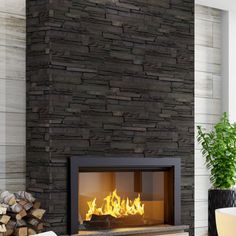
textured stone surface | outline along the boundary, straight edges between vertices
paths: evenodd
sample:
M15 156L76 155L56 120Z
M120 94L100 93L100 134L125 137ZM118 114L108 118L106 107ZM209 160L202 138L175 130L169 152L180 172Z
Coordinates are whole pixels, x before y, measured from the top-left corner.
M157 1L135 0L55 0L51 1L27 0L27 7L27 188L41 198L47 210L47 222L58 234L66 233L67 211L67 159L72 155L86 155L114 157L182 157L182 223L188 225L193 229L194 162L193 153L194 146L193 91L194 87L193 64L194 49L193 0L167 0Z

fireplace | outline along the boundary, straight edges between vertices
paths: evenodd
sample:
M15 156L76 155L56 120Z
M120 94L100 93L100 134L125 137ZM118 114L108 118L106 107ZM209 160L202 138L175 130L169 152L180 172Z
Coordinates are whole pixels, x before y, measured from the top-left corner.
M69 207L70 211L69 230L70 234L75 234L79 231L104 230L119 228L145 227L169 225L179 225L181 221L180 218L181 209L180 204L180 159L176 158L129 158L77 157L75 156L70 158L70 192Z

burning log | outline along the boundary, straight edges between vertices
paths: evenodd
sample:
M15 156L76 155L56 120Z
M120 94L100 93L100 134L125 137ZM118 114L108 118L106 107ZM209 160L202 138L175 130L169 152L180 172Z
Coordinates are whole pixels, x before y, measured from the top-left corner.
M114 217L110 215L97 215L93 214L90 220L87 220L83 222L83 223L87 229L107 229L123 227L128 227L141 226L144 224L144 220L142 216L138 215L134 215L124 216L117 218Z
M19 236L23 236L34 235L41 232L43 229L43 223L42 219L45 213L45 209L40 209L41 203L37 200L31 194L24 191L20 191L16 193L10 193L7 191L0 191L0 235L5 236L12 236L10 235Z
M143 219L144 213L144 204L142 203L140 193L135 199L131 200L127 197L126 199L119 196L116 189L104 198L104 203L98 206L95 198L91 201L87 202L89 208L86 214L85 221L82 223L89 229L98 228L104 229L122 227L126 227L141 226L145 224Z
M109 215L96 216L98 215L93 215L91 219L92 220L89 220L83 221L83 223L87 230L88 229L93 229L91 230L98 229L96 230L101 229L109 229L111 228L111 224L110 217L113 217Z

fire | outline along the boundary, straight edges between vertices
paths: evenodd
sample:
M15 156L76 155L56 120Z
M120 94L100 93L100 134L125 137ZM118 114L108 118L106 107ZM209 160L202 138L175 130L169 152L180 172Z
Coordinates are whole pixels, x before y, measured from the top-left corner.
M133 201L128 198L126 200L121 198L117 193L117 192L116 188L114 191L104 198L104 202L101 207L97 207L96 202L96 198L95 198L91 201L87 202L89 209L86 215L86 220L90 220L93 214L98 215L110 215L116 218L119 218L124 216L133 215L143 215L144 213L144 203L143 205L140 198L140 194L138 194L138 197L133 200Z

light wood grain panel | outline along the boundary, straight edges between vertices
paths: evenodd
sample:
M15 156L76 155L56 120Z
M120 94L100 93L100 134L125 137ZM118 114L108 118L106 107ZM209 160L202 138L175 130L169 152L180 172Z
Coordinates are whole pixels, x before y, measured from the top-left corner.
M25 138L26 140L25 133L25 114L15 113L8 113L0 112L0 145L25 145Z
M17 171L9 173L7 175L4 173L0 173L0 179L6 179L4 178L11 179L24 179L25 177L25 173L21 172L15 172Z
M199 176L209 176L210 174L208 169L206 168L205 163L205 158L203 157L200 149L196 149L195 152L195 175L197 176L201 175Z
M222 97L222 80L221 76L215 75L213 75L213 98L216 98L221 99Z
M25 7L26 1L24 0L1 0L0 9L1 12L5 12L10 13L17 15L25 16L26 12L25 14Z
M219 120L222 111L221 96L222 79L221 76L221 36L221 28L222 12L216 9L200 6L196 6L195 11L195 91L195 236L207 236L208 226L208 190L211 186L209 179L209 171L205 166L205 161L200 151L201 147L197 141L197 131L196 126L200 125L208 131L212 129L214 124Z
M195 19L195 43L198 45L206 46L208 47L212 47L213 45L213 22L208 21L200 19Z
M222 25L221 22L219 23L213 23L213 47L216 48L221 48L222 46L222 27L221 29Z
M6 177L9 173L25 173L25 164L26 166L25 160L26 162L25 155L25 146L16 146L10 145L12 146L3 145L1 146L0 147L0 174L5 173Z
M25 103L26 99L26 88L25 81L17 80L10 80L0 79L0 112L8 112L25 113L26 105Z
M219 121L221 116L220 115L208 114L197 114L199 115L195 116L195 121L196 123L205 124L212 124L212 125L218 122Z
M195 195L195 201L203 201L207 202L208 200L208 189L211 188L210 179L209 181L209 176L195 176L195 190L196 188Z
M221 63L221 50L217 48L208 47L200 45L195 45L195 60L196 62L200 62L204 63L220 65Z
M25 39L26 35L25 28L26 30L25 21L25 17L6 13L0 12L0 45L3 46L11 46L16 47L25 48Z
M17 191L20 189L25 189L26 180L25 179L25 164L26 166L25 159L25 146L0 146L0 188L2 189L6 189L10 191Z
M222 20L222 11L217 9L203 6L199 5L196 5L195 8L195 18L200 19L207 21L211 21L213 22L220 23Z
M13 192L21 190L25 190L25 178L20 179L20 178L13 179L7 178L5 179L0 179L0 186L4 186L4 190L5 189L9 191Z
M195 63L195 70L201 72L211 73L220 75L221 73L221 64L216 64L205 62L203 62L199 61Z
M206 97L211 98L213 95L213 85L212 76L214 76L210 73L200 72L195 72L195 96L198 97Z
M205 114L220 115L222 111L221 108L221 101L220 99L216 99L204 98L198 97L196 98L195 99L195 114Z
M10 191L25 190L25 173L26 169L25 150L25 95L26 86L25 81L25 40L26 36L25 29L25 0L1 0L0 9L0 92L0 189L6 189Z
M24 48L16 47L10 47L2 45L0 45L0 71L1 71L0 75L0 79L8 79L21 80L25 80L25 50Z
M195 227L207 227L208 217L208 203L205 201L195 201L195 214L199 217L195 218Z
M196 227L195 230L195 236L208 236L208 227Z

